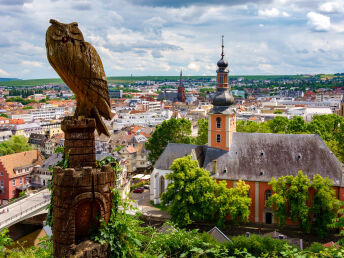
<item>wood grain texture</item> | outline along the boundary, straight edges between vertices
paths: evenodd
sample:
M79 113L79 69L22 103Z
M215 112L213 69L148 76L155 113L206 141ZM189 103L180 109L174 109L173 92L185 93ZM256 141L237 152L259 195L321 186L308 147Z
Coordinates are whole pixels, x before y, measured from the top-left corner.
M46 45L48 61L61 78L74 93L77 100L77 107L75 112L75 116L84 116L88 118L95 118L96 122L96 128L99 134L103 133L109 137L109 133L101 118L101 116L108 120L114 116L111 112L109 95L107 81L102 62L95 48L89 43L84 41L82 33L79 29L77 23L64 24L51 19L52 24L48 29L46 33Z

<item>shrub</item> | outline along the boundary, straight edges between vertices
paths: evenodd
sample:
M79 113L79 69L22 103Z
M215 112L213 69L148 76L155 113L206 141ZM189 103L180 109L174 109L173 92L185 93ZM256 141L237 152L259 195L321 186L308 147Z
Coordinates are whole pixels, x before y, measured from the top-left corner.
M319 253L325 249L321 243L317 242L313 242L311 246L305 250L315 253Z
M232 242L226 242L225 245L227 249L227 254L231 256L235 254L235 249L244 250L253 255L258 257L266 254L270 255L274 253L280 255L280 251L284 249L283 247L288 243L284 240L274 239L268 236L262 237L254 234L249 237L241 236L237 236L232 238Z

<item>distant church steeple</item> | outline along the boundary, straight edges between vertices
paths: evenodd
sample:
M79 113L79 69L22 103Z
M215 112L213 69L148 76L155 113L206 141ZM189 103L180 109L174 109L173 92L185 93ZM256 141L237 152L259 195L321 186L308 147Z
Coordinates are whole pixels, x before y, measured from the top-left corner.
M232 133L236 131L236 117L234 109L231 108L234 102L234 99L231 92L231 88L228 84L228 62L224 58L224 46L223 35L222 37L222 46L221 59L217 63L218 68L217 71L217 75L216 92L212 99L213 109L211 109L208 115L208 145L211 147L229 150L231 145Z
M186 98L185 95L185 91L182 78L182 69L180 72L180 77L178 89L177 98L179 102L185 102Z

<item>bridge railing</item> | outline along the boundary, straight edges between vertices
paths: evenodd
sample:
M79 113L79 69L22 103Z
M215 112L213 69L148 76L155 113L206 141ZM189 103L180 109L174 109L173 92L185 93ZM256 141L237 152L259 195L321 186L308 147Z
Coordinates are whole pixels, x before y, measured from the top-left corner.
M1 205L0 208L1 209L2 209L15 203L19 201L30 197L29 194L28 196L24 196L16 198L12 201L10 201L6 204ZM43 187L35 191L37 192L33 193L36 194L48 188L46 187L48 186L44 187Z
M1 229L4 225L9 224L9 222L14 220L19 217L19 218L27 214L31 211L37 209L38 207L45 206L42 204L48 204L50 201L50 197L49 199L45 199L41 202L30 207L20 212L13 215L5 220L1 222L0 223L0 227Z

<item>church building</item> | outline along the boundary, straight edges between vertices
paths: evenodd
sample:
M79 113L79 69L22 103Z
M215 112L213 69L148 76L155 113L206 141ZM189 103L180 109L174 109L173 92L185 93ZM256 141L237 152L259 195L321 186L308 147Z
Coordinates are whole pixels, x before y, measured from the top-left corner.
M190 154L193 159L198 161L199 166L209 171L214 179L226 181L228 187L235 187L237 180L244 180L250 187L249 195L252 199L249 221L269 224L276 223L273 210L265 206L265 201L272 195L272 190L268 183L273 178L289 175L297 176L299 169L312 180L314 175L319 174L323 177L327 177L333 181L337 199L344 200L344 182L343 178L344 166L336 157L318 135L302 134L241 133L236 132L236 111L232 106L234 101L228 81L228 63L224 58L224 48L222 40L222 49L221 58L217 64L217 90L212 100L213 108L208 115L208 145L197 145L169 143L155 164L151 176L150 199L156 204L160 204L160 196L166 189L169 182L166 178L167 174L171 173L170 166L174 160Z

